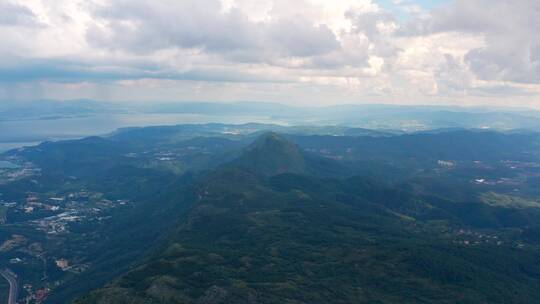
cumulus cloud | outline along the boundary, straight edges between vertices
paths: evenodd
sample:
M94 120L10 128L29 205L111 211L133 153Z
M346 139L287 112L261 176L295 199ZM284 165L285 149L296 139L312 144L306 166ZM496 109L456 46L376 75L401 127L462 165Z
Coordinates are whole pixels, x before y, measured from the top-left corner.
M267 101L287 101L325 103L361 102L498 103L506 104L509 97L516 96L533 104L540 95L540 39L536 32L540 25L540 3L535 0L450 0L431 10L421 6L426 1L386 1L383 7L378 0L181 0L60 0L50 1L28 0L6 0L0 4L0 34L4 43L0 45L0 91L14 92L16 87L33 84L44 89L35 90L37 96L54 93L75 96L79 87L82 98L93 98L90 90L114 92L115 98L132 97L136 86L137 95L150 99L154 93L162 99L259 99Z
M540 35L536 32L540 25L540 3L536 0L522 0L518 1L504 0L495 1L485 0L457 0L445 6L435 9L428 18L421 20L415 20L407 26L405 32L415 35L425 35L449 32L457 32L477 35L483 39L484 45L470 50L466 55L465 59L477 76L484 80L499 80L528 83L540 83Z
M16 26L33 27L40 26L41 24L34 13L28 7L15 3L5 2L0 4L0 26Z
M316 25L304 18L288 18L257 22L251 21L245 13L234 7L225 12L219 0L194 0L176 1L168 0L152 2L137 0L115 0L95 8L94 13L102 25L94 24L89 30L87 36L89 43L100 47L118 49L129 52L149 53L165 49L195 49L205 52L218 54L241 61L270 61L284 57L307 57L325 54L340 47L335 35L326 25Z

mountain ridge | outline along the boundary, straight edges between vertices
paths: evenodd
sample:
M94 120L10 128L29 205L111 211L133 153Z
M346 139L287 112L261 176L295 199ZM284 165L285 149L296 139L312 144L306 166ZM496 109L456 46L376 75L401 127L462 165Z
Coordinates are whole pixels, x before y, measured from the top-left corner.
M539 295L540 267L522 267L532 265L537 257L524 251L513 251L491 245L474 247L457 245L431 225L443 218L451 220L453 215L445 215L446 208L453 208L452 202L427 200L416 194L359 179L332 179L310 174L310 161L298 147L276 133L265 133L254 141L236 160L207 174L195 187L195 198L189 210L162 245L141 263L103 288L78 299L75 303L92 304L127 303L137 304L162 303L192 304L259 303L263 304L384 303L527 303ZM501 270L493 265L506 265Z
M308 165L300 148L296 145L290 142L280 135L274 132L268 132L257 137L255 141L244 150L240 157L229 164L255 173L264 176L271 176L286 173L306 174L308 171Z

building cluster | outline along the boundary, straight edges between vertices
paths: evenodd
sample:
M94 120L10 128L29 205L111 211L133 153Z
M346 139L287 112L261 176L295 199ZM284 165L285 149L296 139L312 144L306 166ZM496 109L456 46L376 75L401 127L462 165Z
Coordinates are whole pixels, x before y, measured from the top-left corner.
M55 262L57 266L58 267L62 270L64 271L68 270L69 266L69 263L67 259L62 258L55 261Z
M47 240L64 240L65 236L71 233L70 228L73 223L85 221L99 221L112 217L106 210L130 205L130 200L112 200L105 198L103 194L82 189L82 190L59 193L26 193L23 199L16 201L9 201L1 200L3 194L0 194L0 215L4 215L4 223L10 225L15 224L22 227L32 228L36 231L41 231L47 234ZM29 284L24 284L27 295L21 303L42 303L47 297L51 290L48 288L53 288L62 281L49 282L52 268L46 266L52 261L59 271L76 274L85 272L91 265L74 257L54 257L54 252L44 244L33 241L30 235L25 236L15 234L4 240L0 240L0 252L6 255L5 263L18 268L33 267L35 272L36 265L43 265L43 273L39 282L25 282L23 277L21 283L35 283L41 287L36 289Z
M0 166L0 184L5 184L31 177L41 175L41 169L35 167L32 163L28 162L24 162L18 159L14 158L9 158L5 160L0 160L4 165Z
M500 246L506 243L497 235L481 232L463 229L461 229L455 232L456 238L452 243L467 246L472 246L476 245L487 244Z
M454 168L456 165L457 164L453 161L443 160L438 160L437 163L440 167L447 168Z
M15 217L17 222L24 222L26 217L28 219L27 223L49 234L58 234L68 232L68 227L69 223L79 221L85 218L92 218L105 210L129 204L129 200L116 200L114 201L107 199L100 193L82 190L60 195L51 196L35 193L28 193L25 199L21 202L7 202L0 199L0 224L9 223L11 217Z
M27 292L27 296L22 301L26 304L31 304L33 303L37 304L44 303L51 290L48 288L39 288L35 290L34 289L33 285L29 284L23 284L23 289Z

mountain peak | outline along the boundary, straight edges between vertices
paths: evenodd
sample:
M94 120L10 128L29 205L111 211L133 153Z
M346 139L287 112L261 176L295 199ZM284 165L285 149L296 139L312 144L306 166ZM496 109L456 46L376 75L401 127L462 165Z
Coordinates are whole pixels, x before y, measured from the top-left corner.
M237 166L255 173L266 176L271 176L286 173L295 173L299 174L306 173L306 162L302 152L299 147L289 141L279 134L273 132L269 132L261 135L254 141L234 163Z
M253 149L262 146L269 145L272 147L276 147L279 145L286 145L295 146L294 144L290 142L285 138L281 135L275 132L266 132L256 138L256 140L250 145L248 149Z

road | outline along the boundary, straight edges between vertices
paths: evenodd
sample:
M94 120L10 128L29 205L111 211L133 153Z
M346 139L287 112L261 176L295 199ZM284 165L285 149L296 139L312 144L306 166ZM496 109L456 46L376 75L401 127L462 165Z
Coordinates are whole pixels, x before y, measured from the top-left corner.
M0 275L1 275L9 282L10 288L8 302L8 304L16 304L18 296L18 288L17 277L13 272L8 269L4 269L6 270L0 270Z

